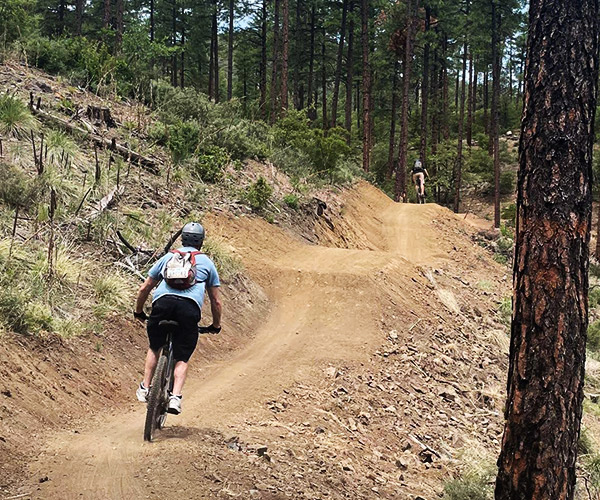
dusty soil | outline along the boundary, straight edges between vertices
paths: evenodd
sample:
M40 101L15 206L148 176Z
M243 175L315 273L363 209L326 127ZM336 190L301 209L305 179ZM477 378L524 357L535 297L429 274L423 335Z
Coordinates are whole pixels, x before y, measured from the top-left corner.
M33 439L21 456L39 453L19 478L14 475L24 463L12 455L4 466L12 480L4 486L6 494L24 494L23 498L65 499L70 498L434 498L442 492L443 482L460 469L462 453L475 450L487 461L496 453L501 430L501 410L508 337L498 314L498 303L508 292L507 269L497 264L472 240L477 228L437 205L398 205L364 182L341 196L341 212L315 224L314 231L322 245L309 245L301 238L259 218L221 213L208 216L205 223L239 254L250 277L267 295L261 301L259 289L232 286L225 301L228 321L220 339L204 339L196 355L185 393L183 415L169 418L167 427L154 444L142 443L143 406L132 404L137 370L141 363L143 332L127 333L137 347L104 354L97 372L87 372L85 379L98 380L99 388L82 399L77 391L84 386L81 377L61 397L76 420L55 416L56 432ZM2 436L10 436L16 415L11 408L17 398L3 395ZM32 385L7 372L17 358L3 365L13 395L30 390ZM42 428L44 408L38 408L40 415L31 417L33 433ZM86 418L84 407L112 409ZM2 353L10 351L13 340L2 339ZM58 358L48 358L48 367L61 365ZM14 451L8 439L0 445ZM228 344L219 349L213 346L216 341Z

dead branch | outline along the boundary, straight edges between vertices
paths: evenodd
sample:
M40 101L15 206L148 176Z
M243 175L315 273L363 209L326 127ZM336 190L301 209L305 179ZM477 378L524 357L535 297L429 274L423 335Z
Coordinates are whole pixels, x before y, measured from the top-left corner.
M96 144L104 148L111 148L113 145L112 139L103 137L93 132L93 128L88 123L89 129L85 130L71 123L67 120L61 118L34 106L31 106L32 113L42 120L59 127L71 133L78 133L89 139ZM126 159L130 159L136 162L146 170L155 175L159 175L159 168L154 160L130 149L120 144L115 141L113 149Z

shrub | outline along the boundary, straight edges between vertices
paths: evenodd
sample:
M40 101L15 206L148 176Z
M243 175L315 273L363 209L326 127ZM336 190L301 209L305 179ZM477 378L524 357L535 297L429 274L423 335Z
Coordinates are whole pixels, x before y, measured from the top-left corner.
M31 130L36 128L38 123L24 103L14 95L4 94L0 96L0 134L5 135L11 135L17 137L23 137Z
M0 201L11 207L23 206L27 201L31 202L31 182L25 173L18 167L11 165L0 163Z
M286 195L283 198L284 203L289 207L295 210L299 208L299 197L294 194L291 193Z
M499 187L501 195L508 195L513 194L514 190L515 174L511 171L503 171L500 176L500 185Z
M444 486L444 498L451 500L491 500L493 491L492 482L492 474L488 472L469 471L454 479L448 482Z
M219 181L223 176L224 169L230 161L230 157L227 151L217 146L213 146L206 149L205 151L194 158L192 165L195 174L201 179L206 182L214 183Z
M256 210L259 210L264 208L271 197L274 189L269 184L261 175L257 181L249 186L244 197L250 206Z
M600 303L600 287L596 285L597 286L590 287L588 295L588 303L590 308L594 308L598 306Z
M517 204L513 203L508 205L502 209L501 214L502 219L506 220L508 224L512 226L513 227L515 227L516 221L516 205Z
M588 326L587 337L587 347L590 351L594 352L598 352L600 349L600 319L592 323Z
M504 297L501 301L499 305L498 312L500 316L501 321L504 325L509 326L511 322L512 316L512 297Z

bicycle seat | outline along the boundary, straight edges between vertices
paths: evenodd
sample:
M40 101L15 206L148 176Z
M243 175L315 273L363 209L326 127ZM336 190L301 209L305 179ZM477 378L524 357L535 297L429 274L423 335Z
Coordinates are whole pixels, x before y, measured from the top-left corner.
M166 328L172 327L174 328L179 327L179 323L177 321L169 320L161 320L159 323L159 327Z

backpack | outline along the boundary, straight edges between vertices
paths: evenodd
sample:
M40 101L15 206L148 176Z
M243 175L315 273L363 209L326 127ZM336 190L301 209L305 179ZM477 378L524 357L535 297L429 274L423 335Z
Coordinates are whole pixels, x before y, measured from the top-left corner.
M196 284L196 265L195 256L202 253L198 251L187 252L176 250L170 250L173 255L166 264L163 270L163 277L168 286L180 290L185 290L190 288Z

